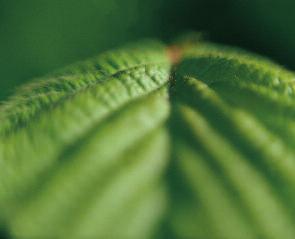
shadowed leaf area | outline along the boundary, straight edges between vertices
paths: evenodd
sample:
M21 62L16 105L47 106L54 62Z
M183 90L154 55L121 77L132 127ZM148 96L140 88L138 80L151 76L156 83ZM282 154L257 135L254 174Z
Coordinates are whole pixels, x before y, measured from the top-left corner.
M239 49L197 40L180 40L172 48L157 41L148 40L127 45L75 64L33 81L21 87L0 106L0 215L1 223L0 238L157 238L246 239L263 238L268 239L295 238L295 131L295 81L294 74L266 58Z

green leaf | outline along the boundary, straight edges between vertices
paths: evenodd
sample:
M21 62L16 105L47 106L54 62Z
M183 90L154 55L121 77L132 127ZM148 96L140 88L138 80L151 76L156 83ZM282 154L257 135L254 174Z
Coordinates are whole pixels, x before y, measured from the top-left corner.
M0 194L1 226L9 238L203 238L294 238L295 206L295 175L294 74L263 57L237 49L204 42L198 40L194 42L185 41L170 48L155 41L148 41L132 44L73 65L21 87L15 94L0 106Z

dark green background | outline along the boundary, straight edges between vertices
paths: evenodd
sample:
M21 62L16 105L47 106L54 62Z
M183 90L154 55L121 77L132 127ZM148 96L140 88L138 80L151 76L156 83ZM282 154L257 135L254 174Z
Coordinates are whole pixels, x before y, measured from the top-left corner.
M289 0L148 0L4 0L0 0L0 101L6 98L13 90L19 84L72 62L92 56L102 51L119 45L125 42L145 37L156 37L168 41L182 32L190 30L200 31L206 34L210 40L240 46L269 56L289 67L295 69L295 31L294 27L295 19L295 0Z

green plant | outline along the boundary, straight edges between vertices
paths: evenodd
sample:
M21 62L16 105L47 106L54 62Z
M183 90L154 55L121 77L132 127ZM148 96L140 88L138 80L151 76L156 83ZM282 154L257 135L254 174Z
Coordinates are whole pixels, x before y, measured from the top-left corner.
M155 40L132 44L66 68L22 87L0 107L0 176L0 207L3 232L10 238L218 238L295 238L294 219L295 172L294 74L262 57L237 49L199 41L192 42L184 40L169 48Z

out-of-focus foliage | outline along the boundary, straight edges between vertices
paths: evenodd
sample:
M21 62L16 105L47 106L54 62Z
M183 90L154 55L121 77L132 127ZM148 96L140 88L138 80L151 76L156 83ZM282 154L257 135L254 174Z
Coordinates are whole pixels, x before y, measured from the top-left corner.
M231 8L232 6L232 18L236 19L235 23L240 29L240 35L238 40L237 38L237 44L239 44L271 56L284 64L288 65L294 69L295 69L295 16L294 12L295 8L295 1L291 0L232 0Z

